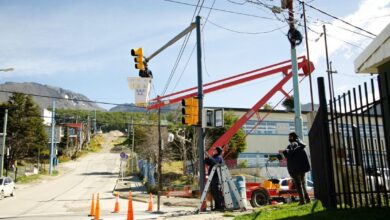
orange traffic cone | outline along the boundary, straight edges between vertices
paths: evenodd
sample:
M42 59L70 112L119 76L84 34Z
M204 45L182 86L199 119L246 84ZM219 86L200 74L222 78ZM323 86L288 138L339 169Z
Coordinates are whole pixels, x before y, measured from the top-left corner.
M91 205L90 214L87 216L94 216L95 214L95 204L94 197L94 193L92 193L92 198Z
M153 211L153 206L152 193L150 193L150 196L148 205L148 209L145 211Z
M116 192L115 193L116 200L114 209L113 213L119 213L119 204L118 200L119 194L120 193Z
M99 193L97 193L96 206L94 218L94 220L99 220L100 218L100 204Z
M132 195L131 191L129 192L128 205L127 220L133 220L134 218L133 208L132 201Z

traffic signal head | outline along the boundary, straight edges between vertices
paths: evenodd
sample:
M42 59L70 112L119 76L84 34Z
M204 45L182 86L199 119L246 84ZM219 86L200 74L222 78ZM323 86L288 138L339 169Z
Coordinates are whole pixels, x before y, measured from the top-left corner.
M182 120L182 124L187 125L197 125L199 120L198 121L199 110L199 106L198 99L196 98L189 98L185 99L182 99L182 115L183 113Z
M131 55L136 57L134 58L135 64L135 68L141 70L145 70L144 58L143 53L143 49L141 48L136 48L131 50Z

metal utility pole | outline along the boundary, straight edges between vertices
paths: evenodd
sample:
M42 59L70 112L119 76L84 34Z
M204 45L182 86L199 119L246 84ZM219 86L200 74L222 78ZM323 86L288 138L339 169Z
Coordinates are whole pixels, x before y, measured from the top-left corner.
M4 117L3 128L3 137L1 147L1 152L0 150L1 155L0 168L0 177L3 176L4 163L5 153L5 145L6 141L7 125L8 113L8 109L5 109Z
M94 131L93 133L96 134L97 133L96 120L96 110L94 110L94 118L93 121L94 119L93 123Z
M334 96L334 92L332 88L331 72L330 67L328 52L327 40L326 27L327 26L323 25L324 38L325 46L326 59L327 69L328 82L329 88L329 92L330 98L331 100Z
M160 195L162 188L162 147L161 128L161 107L159 107L158 110L158 201L157 210L159 213L160 209ZM158 95L158 102L160 102L160 98Z
M131 149L130 146L130 124L131 123L127 122L127 130L126 128L127 132L128 143L127 147L130 149ZM130 169L131 173L133 173L131 166ZM131 158L133 154L133 153L132 151L131 154ZM131 162L130 167L132 164Z
M131 127L132 129L132 146L131 150L132 154L131 167L131 172L134 173L134 169L135 165L134 166L135 162L134 164L135 158L134 147L135 135L134 122L132 117L132 123L131 121L132 125Z
M51 140L50 157L50 162L49 171L49 175L52 175L53 167L54 154L54 150L55 132L55 100L53 100L52 103L52 110L51 133Z
M292 63L293 81L294 101L295 123L295 131L299 137L303 138L303 127L302 123L301 110L299 90L298 71L297 64L296 49L296 45L299 44L302 39L302 37L298 30L295 29L294 23L293 0L289 0L287 4L287 8L289 9L289 23L290 27L289 31L288 36L291 46L291 59Z
M307 30L306 17L305 4L304 0L301 1L302 5L304 22L305 36L306 49L308 62L307 63L309 71L311 68L310 57L309 48L308 37ZM312 81L312 77L310 73L309 75L310 92L311 98L311 110L314 111L314 100L313 96Z
M197 49L197 61L198 83L198 101L199 105L198 114L198 124L197 128L198 140L198 145L199 167L199 180L200 192L202 193L205 187L205 172L204 151L205 153L204 144L204 131L201 125L202 125L202 120L203 98L203 91L202 68L202 62L201 39L201 26L200 22L201 18L202 17L198 16L196 18L196 27Z

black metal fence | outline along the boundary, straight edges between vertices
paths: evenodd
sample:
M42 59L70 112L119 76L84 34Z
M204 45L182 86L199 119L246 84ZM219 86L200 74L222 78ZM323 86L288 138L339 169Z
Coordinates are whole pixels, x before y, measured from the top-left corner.
M337 208L378 207L389 206L390 198L390 177L389 168L390 158L388 152L388 138L383 125L383 99L380 98L378 84L373 78L370 82L332 98L327 103L325 95L324 79L319 77L318 82L320 102L320 108L309 134L309 140L311 148L312 172L316 197L321 200L326 207Z

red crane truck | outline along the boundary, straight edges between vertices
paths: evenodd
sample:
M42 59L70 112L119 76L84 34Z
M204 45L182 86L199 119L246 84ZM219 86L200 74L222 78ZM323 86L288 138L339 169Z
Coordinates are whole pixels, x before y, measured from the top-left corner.
M236 75L219 80L204 84L203 89L204 94L206 94L223 89L234 86L264 77L282 73L283 76L281 80L269 91L225 133L211 146L208 152L211 156L216 147L222 147L226 153L227 152L228 145L234 134L250 119L255 115L258 121L247 135L253 131L265 118L273 110L262 116L258 112L260 108L270 100L277 92L281 92L286 97L290 97L289 94L292 91L286 92L282 87L293 77L291 60L287 60L282 62ZM252 206L256 207L267 204L274 199L284 199L293 194L287 193L283 193L281 194L277 184L273 184L266 181L264 184L247 182L246 185L246 194ZM153 109L157 109L170 104L181 102L181 100L197 96L197 87L194 87L187 89L150 100L154 103L147 107L149 110ZM297 62L298 71L303 71L298 75L304 78L313 72L315 66L303 56L297 58ZM282 101L281 100L274 108Z

